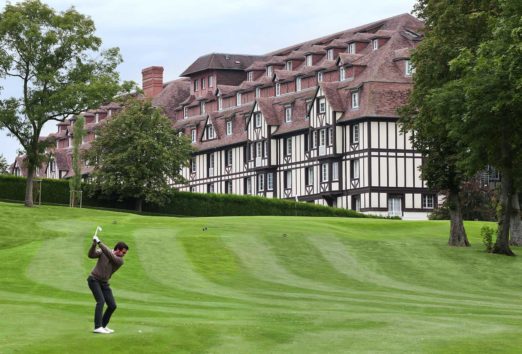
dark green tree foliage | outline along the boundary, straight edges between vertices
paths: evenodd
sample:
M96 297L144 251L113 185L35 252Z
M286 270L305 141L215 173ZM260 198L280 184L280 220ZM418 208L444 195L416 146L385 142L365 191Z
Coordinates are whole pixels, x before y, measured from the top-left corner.
M459 83L459 88L465 96L465 108L467 112L452 127L454 134L458 134L469 148L462 156L462 161L472 168L486 162L501 172L502 179L497 238L493 249L494 253L514 255L509 246L510 219L513 212L513 201L521 184L522 168L522 22L522 1L499 0L500 6L497 16L491 18L492 24L492 36L483 42L477 51L464 49L458 58L452 62L453 72L465 73Z
M9 166L4 156L0 154L0 174L7 174Z
M117 93L119 77L115 70L121 59L117 47L100 53L101 39L94 35L95 29L93 21L72 8L60 14L38 0L28 0L13 5L8 3L0 16L0 77L19 81L20 98L0 98L0 128L7 128L9 133L17 138L24 149L28 174L25 205L32 206L32 182L35 171L45 158L44 152L50 141L38 140L44 123L52 120L62 121L67 117L100 105L107 101Z
M116 194L122 198L134 198L136 202L136 210L141 211L143 201L151 203L161 204L167 201L167 194L170 189L169 180L176 182L185 182L180 173L181 166L187 166L193 150L189 141L185 136L178 135L171 126L171 121L147 100L129 99L125 104L124 110L112 119L108 120L97 132L97 138L93 143L87 154L89 161L94 162L95 166L92 180L97 190L105 194Z
M72 206L76 206L79 202L80 195L77 193L81 191L82 176L81 172L82 158L80 148L85 132L84 125L85 127L85 119L82 115L78 115L74 121L73 130L73 144L72 167L75 176L70 178L70 182L71 202Z
M414 87L408 105L399 111L404 130L414 131L413 146L424 155L421 173L431 189L446 191L447 203L450 212L451 226L448 244L452 246L470 246L463 224L461 194L461 183L474 174L459 165L460 152L468 148L452 130L452 122L460 119L465 115L464 94L454 82L460 78L461 74L450 70L449 62L457 57L464 48L474 51L488 33L489 13L495 6L495 1L463 0L445 2L434 0L420 0L415 7L415 14L425 22L424 38L411 57L416 69L414 77Z

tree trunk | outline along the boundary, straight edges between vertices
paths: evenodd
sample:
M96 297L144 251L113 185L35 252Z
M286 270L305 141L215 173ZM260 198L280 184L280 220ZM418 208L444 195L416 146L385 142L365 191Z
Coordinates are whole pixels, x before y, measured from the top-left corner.
M511 200L512 200L512 212L510 218L510 245L522 246L522 225L520 215L519 195L517 190L517 192L513 193Z
M498 214L498 222L497 239L493 248L493 253L502 254L510 256L514 256L515 255L509 246L509 241L510 219L512 211L512 178L511 171L507 170L502 174L501 191L500 206Z
M33 205L33 185L34 171L34 167L29 162L28 166L27 173L28 171L26 183L25 204L26 207L32 207Z
M454 192L450 191L448 195L449 202L450 224L450 235L448 243L449 246L464 247L468 247L470 246L463 223L463 219L460 200L459 197L458 192Z
M142 198L137 198L135 202L135 206L136 210L137 211L141 213L142 211L142 206L143 202Z

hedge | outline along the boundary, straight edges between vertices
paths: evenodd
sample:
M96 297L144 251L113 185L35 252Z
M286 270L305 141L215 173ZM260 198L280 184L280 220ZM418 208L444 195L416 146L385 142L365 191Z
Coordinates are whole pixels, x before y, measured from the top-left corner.
M322 206L314 204L280 199L273 199L254 196L247 196L224 194L205 194L173 191L169 193L167 204L160 206L147 203L143 204L143 211L147 213L170 215L197 216L233 216L266 215L328 216L347 217L367 217L366 215L350 210ZM69 205L69 182L65 180L49 179L42 179L42 204ZM26 178L7 175L0 175L0 200L23 201L25 196L25 190ZM87 207L109 208L113 209L134 210L134 200L119 201L115 196L111 198L105 197L93 197L84 192L83 205Z

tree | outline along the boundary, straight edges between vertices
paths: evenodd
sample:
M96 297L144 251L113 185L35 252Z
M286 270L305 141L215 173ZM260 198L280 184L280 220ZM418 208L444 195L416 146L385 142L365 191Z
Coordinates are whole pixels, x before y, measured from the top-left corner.
M518 199L518 193L522 180L522 107L522 4L518 1L499 0L500 7L497 16L491 18L492 27L491 36L484 41L475 52L465 48L452 63L452 69L456 72L464 72L463 76L459 83L459 88L465 95L465 108L467 112L453 127L453 131L463 139L470 148L462 154L462 160L470 164L475 164L479 161L485 161L501 172L501 191L497 237L492 253L514 255L509 245L510 220L513 216L514 199Z
M177 134L173 129L170 121L159 109L152 106L149 100L130 99L125 102L123 111L102 126L96 131L97 136L87 154L87 159L94 164L94 170L92 174L92 183L97 191L109 195L115 194L122 198L132 198L136 200L136 210L141 212L143 201L161 204L166 201L167 194L170 189L169 180L175 183L181 183L185 182L180 172L182 166L187 166L193 150L187 137Z
M457 134L451 132L451 123L466 114L462 104L463 94L455 83L461 74L450 70L449 62L458 56L464 47L474 51L488 33L488 14L495 5L495 1L473 0L460 0L449 3L435 0L419 0L415 7L415 14L425 22L425 37L411 56L416 70L414 77L414 87L408 103L400 112L403 129L414 131L412 143L424 156L421 172L429 187L436 190L445 191L450 214L450 235L448 243L451 246L470 246L463 224L461 192L461 184L475 173L459 164L460 152L467 149Z
M79 203L80 197L77 193L81 190L81 184L82 180L81 167L82 160L80 152L80 148L85 132L84 125L85 127L85 118L81 115L76 117L74 121L73 130L73 149L72 164L72 168L74 172L74 176L70 178L71 206L75 206Z
M9 173L8 168L9 170L9 166L4 156L0 154L0 174L5 174Z
M38 0L29 0L13 5L8 3L0 16L0 77L19 81L22 97L0 98L0 129L4 128L17 138L24 149L27 169L27 178L25 206L33 206L32 194L33 178L36 170L45 159L44 152L51 142L39 139L42 128L47 121L62 121L67 117L98 106L109 100L117 93L119 77L115 70L121 59L118 48L112 48L100 53L101 39L94 35L95 29L93 21L72 8L64 12L58 13Z

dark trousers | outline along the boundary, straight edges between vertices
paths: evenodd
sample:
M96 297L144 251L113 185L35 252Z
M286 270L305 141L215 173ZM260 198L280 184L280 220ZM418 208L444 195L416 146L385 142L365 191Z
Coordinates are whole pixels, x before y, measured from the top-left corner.
M92 292L96 302L94 321L95 328L102 327L106 327L110 320L112 314L116 309L116 303L113 296L112 291L108 283L109 282L98 281L90 275L87 280L89 287ZM107 304L107 308L102 318L103 308L105 303Z

